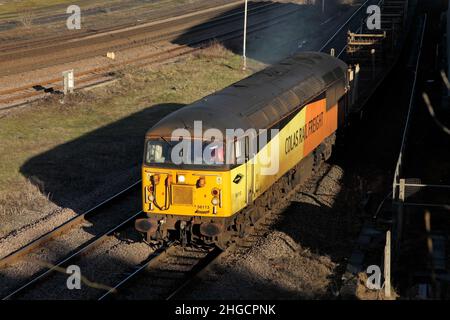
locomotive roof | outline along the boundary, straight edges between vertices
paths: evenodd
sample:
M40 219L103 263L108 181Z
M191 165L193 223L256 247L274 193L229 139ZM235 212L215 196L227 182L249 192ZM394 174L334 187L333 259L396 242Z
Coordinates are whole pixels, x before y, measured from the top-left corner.
M336 81L345 79L347 65L342 61L327 54L315 52L305 52L286 59L225 88L201 99L172 113L161 120L147 132L147 137L171 137L174 130L181 128L187 129L194 137L194 121L202 121L202 131L212 128L220 129L225 135L225 130L239 128L245 130L252 128L257 129L266 129L299 106L303 105L324 91L328 86ZM345 80L341 84L345 86Z

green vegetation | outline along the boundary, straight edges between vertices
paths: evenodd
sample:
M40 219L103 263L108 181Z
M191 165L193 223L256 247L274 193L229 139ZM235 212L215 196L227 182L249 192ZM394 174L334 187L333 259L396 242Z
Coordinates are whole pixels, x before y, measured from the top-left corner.
M71 204L79 198L96 190L101 184L110 183L110 176L121 172L127 174L140 163L142 156L143 137L147 129L165 115L208 94L224 87L250 74L240 70L240 57L229 52L216 44L200 53L188 57L184 60L148 69L123 71L118 82L104 87L76 93L62 102L57 95L25 109L17 110L0 119L0 235L26 224L47 213L45 203L47 196L55 204L74 208Z

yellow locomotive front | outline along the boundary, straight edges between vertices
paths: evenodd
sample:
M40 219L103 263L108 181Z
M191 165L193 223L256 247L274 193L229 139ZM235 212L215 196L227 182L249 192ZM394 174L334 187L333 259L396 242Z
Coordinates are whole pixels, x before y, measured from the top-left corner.
M226 192L223 182L223 177L227 173L211 171L201 172L190 170L179 170L155 168L144 166L142 170L143 184L143 207L145 212L153 214L168 214L189 215L199 214L212 217L225 216L229 205L223 200L223 192Z
M230 172L223 163L224 151L223 146L202 142L201 162L196 159L194 149L189 156L189 160L179 164L173 159L180 155L180 151L175 150L175 144L163 138L158 139L150 138L146 142L144 161L142 168L142 205L147 217L136 221L136 229L146 234L148 241L175 238L182 241L191 242L197 239L203 242L216 242L218 236L226 229L225 220L232 215L232 208L230 196ZM208 165L204 163L204 153L208 153L211 161ZM176 157L172 156L176 152Z

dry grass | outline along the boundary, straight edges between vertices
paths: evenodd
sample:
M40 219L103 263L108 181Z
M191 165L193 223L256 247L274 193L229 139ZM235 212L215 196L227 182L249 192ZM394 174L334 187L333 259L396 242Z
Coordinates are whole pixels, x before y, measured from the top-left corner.
M42 182L37 179L34 182L24 179L16 185L17 188L9 193L0 193L0 221L3 221L0 225L0 235L4 235L12 231L18 226L23 226L31 221L36 220L49 213L57 208L50 200L49 196L42 192Z
M199 51L194 54L197 58L202 59L222 59L226 57L229 53L229 50L219 41L213 38L205 48Z

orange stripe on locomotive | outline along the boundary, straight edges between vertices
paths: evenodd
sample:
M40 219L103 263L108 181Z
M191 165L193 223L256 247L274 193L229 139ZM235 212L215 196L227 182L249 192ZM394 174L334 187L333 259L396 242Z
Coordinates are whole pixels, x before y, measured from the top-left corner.
M327 111L326 105L327 105L326 99L322 99L308 105L306 112L306 118L305 122L306 130L306 137L304 145L303 155L307 155L323 142L327 137L337 130L338 126L338 107L335 105Z

